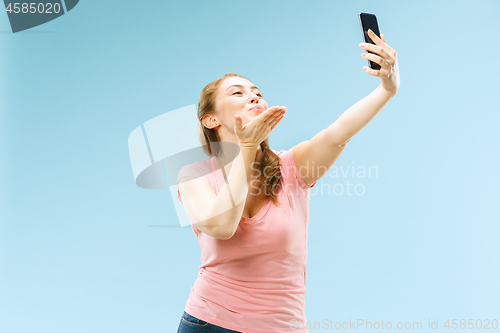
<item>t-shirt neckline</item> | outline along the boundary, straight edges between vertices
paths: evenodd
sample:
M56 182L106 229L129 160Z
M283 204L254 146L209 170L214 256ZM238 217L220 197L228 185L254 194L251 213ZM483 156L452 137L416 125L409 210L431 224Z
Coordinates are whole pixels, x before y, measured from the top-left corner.
M266 197L266 198L263 205L259 211L256 215L250 218L247 218L242 216L241 219L241 220L249 222L256 221L254 222L258 221L266 214L270 207L270 205L272 201L269 197Z

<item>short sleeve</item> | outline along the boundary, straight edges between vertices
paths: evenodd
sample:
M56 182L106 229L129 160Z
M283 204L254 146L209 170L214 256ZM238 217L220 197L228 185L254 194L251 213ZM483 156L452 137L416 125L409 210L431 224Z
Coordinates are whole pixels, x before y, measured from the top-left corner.
M179 189L179 182L181 178L188 176L192 176L203 179L206 182L210 185L210 183L207 178L209 171L202 167L199 162L198 163L194 163L189 165L184 166L179 172L177 178L177 188L178 198L181 203L182 203L182 201Z
M285 176L289 178L289 181L293 182L298 185L300 189L308 190L314 187L317 182L315 182L310 186L307 185L301 176L298 169L293 156L293 148L285 151L283 150L277 153L281 160L281 166L284 170L282 171ZM304 169L302 172L303 173L307 172Z

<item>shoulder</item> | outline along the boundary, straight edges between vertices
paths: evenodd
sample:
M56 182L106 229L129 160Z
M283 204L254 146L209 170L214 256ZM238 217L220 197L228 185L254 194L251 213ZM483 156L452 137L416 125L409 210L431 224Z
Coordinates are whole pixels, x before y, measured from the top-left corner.
M308 190L315 186L317 182L315 182L310 186L305 183L300 173L303 170L298 170L293 153L294 148L292 147L291 149L278 151L272 150L274 152L280 157L280 164L282 176L284 177L287 182L292 182L299 188L304 190Z
M288 152L285 150L277 150L271 149L271 151L275 153L275 154L279 156L285 152Z
M177 186L178 200L182 203L180 191L180 183L187 182L193 179L200 179L207 183L215 192L215 183L214 179L211 175L212 173L211 160L210 158L204 161L196 161L192 163L185 165L181 167L177 174Z
M212 172L211 162L211 158L209 158L203 161L196 161L192 163L182 166L179 171L177 175L177 181L183 177L188 176L192 176L201 177L206 176Z
M292 149L286 150L278 150L270 149L280 158L280 162L281 166L285 165L289 165L291 161L290 162L290 157L291 155L293 159L292 153Z
M291 149L287 150L278 150L270 149L279 157L280 161L280 166L281 172L283 177L288 177L291 164L293 160L292 150Z

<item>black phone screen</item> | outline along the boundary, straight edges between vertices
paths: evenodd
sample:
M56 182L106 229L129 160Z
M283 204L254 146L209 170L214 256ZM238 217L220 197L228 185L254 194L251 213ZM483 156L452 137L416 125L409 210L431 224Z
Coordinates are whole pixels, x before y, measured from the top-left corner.
M376 17L374 14L364 13L360 13L358 15L362 32L364 42L367 43L375 44L371 39L368 34L368 30L371 29L380 39L380 34ZM369 60L369 67L375 70L378 70L382 67L378 64ZM368 52L373 54L373 52L367 51Z

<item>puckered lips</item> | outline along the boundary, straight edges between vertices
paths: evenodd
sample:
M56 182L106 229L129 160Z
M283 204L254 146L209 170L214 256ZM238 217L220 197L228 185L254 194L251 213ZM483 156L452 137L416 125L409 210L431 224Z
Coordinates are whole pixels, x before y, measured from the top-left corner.
M259 113L260 113L264 111L265 111L263 106L261 105L257 105L255 106L250 108L249 111L253 111Z

